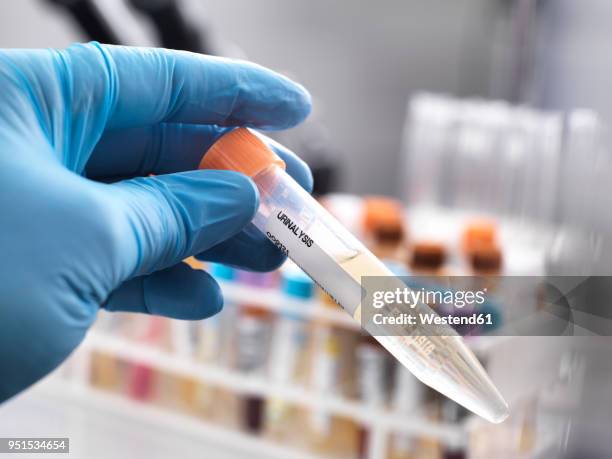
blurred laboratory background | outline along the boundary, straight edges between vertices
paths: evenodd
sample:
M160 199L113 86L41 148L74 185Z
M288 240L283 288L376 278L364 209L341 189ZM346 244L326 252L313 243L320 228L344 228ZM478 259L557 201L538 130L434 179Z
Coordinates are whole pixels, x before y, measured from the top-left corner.
M296 267L288 263L275 273L259 274L188 260L197 269L208 269L223 286L226 302L223 313L206 321L189 323L145 316L103 313L79 350L49 378L0 407L0 437L71 437L71 454L80 458L268 458L459 459L612 458L612 337L600 335L612 317L612 237L612 148L608 132L612 122L611 2L604 0L383 0L379 1L187 0L24 0L0 3L0 47L63 47L88 40L138 46L159 46L256 61L303 83L313 95L314 111L303 127L271 134L302 156L313 168L316 197L399 275L475 275L485 279L493 294L504 291L504 277L599 276L598 293L553 336L517 336L503 327L508 315L502 300L486 307L497 323L465 338L509 403L512 415L502 425L489 424L428 389L397 364ZM541 294L535 288L521 306L541 313Z

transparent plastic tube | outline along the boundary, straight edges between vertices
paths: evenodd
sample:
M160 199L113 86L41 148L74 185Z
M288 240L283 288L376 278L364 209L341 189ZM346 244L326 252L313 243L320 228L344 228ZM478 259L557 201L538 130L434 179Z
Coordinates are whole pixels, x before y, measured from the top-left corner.
M256 227L282 250L342 306L357 321L361 322L361 291L359 287L362 276L393 276L392 272L277 165L273 165L253 177L260 192L260 206L253 221ZM491 422L501 422L508 414L508 407L476 358L458 335L438 336L439 330L428 332L423 330L419 336L374 336L380 343L421 381ZM419 308L425 312L432 313L428 306L421 304ZM398 286L405 287L401 280L397 279Z
M250 173L260 193L260 204L253 221L254 225L299 266L356 320L361 323L361 276L389 276L390 287L397 282L397 287L406 288L405 284L397 277L296 182L284 170L281 163L268 161L265 167L260 164L238 165L239 160L252 161L257 152L251 151L219 160L220 151L215 151L215 158L204 168L217 168L232 169ZM491 422L502 422L508 415L508 406L462 338L449 328L448 336L440 336L439 329L426 330L427 325L422 325L420 330L411 329L403 336L386 336L383 328L372 334L388 351L424 383ZM433 314L432 310L425 304L418 304L416 311ZM234 141L230 147L234 149L240 146ZM247 144L240 148L250 148Z

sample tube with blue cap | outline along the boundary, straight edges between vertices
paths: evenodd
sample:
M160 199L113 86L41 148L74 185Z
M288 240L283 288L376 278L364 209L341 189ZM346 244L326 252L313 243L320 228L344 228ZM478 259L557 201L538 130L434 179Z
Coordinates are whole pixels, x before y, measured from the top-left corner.
M200 360L221 365L225 363L229 360L232 353L232 332L237 314L237 307L233 302L227 301L221 313L211 317L201 322L200 327L200 335L198 344L197 355ZM235 282L237 275L237 270L228 266L216 263L210 263L208 266L209 273L217 280L229 285Z
M313 281L294 265L282 268L282 290L286 308L281 311L276 321L273 339L270 370L271 383L283 385L304 378L307 364L306 355L308 336L306 322L302 314L295 310L296 306L302 306L314 296L314 285ZM271 398L268 402L266 413L268 431L274 436L279 437L290 436L292 432L292 420L296 419L295 412L284 400Z

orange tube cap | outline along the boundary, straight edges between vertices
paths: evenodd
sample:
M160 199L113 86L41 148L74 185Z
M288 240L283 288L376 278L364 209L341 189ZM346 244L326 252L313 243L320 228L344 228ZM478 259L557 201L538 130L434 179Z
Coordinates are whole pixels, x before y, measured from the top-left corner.
M468 223L465 228L463 234L462 243L464 251L469 252L483 246L486 247L496 246L497 234L497 228L494 222L484 219L480 219L478 220L474 220Z
M232 170L253 177L265 169L274 164L284 169L285 165L284 161L270 149L258 135L246 128L237 128L222 136L204 155L199 165L199 169L220 170Z

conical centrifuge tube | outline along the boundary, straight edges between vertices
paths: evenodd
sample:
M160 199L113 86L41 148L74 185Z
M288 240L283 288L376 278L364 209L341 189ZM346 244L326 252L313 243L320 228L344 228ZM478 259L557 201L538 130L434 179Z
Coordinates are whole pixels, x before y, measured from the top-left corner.
M200 168L230 170L244 173L252 178L260 192L260 204L253 221L254 225L297 264L354 318L361 323L362 276L389 276L390 287L407 286L398 278L296 182L284 169L284 163L257 134L245 128L238 128L222 136L201 159ZM448 326L448 333L441 334L439 329L422 324L419 330L412 329L403 336L392 336L381 326L380 330L367 329L385 348L421 381L482 417L496 423L503 421L509 413L507 404L463 339ZM426 304L417 304L417 311L435 314Z

